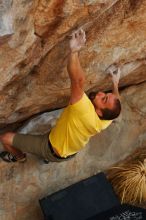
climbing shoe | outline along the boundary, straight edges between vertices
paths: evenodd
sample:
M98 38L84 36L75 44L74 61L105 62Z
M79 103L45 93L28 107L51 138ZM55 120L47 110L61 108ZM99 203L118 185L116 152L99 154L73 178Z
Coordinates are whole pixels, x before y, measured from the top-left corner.
M26 154L23 153L23 155L21 155L20 159L18 156L18 158L10 153L6 151L2 151L0 154L0 158L4 161L9 163L12 162L22 162L22 163L26 161Z

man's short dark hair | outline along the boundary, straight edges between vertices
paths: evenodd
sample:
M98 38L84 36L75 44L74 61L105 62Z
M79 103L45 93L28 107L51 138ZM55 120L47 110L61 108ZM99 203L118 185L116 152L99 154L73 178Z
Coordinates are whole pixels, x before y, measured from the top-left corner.
M90 92L88 96L91 101L93 101L97 93L98 92Z
M112 120L118 117L121 111L121 104L119 99L116 99L114 105L113 109L108 109L106 108L101 110L103 115L101 116L103 117L99 116L100 119L105 120Z
M106 108L101 110L103 115L98 117L101 119L104 120L112 120L118 117L121 111L121 104L119 99L115 99L115 101L113 109L110 109ZM90 92L88 96L92 103L94 104L93 101L97 93L98 92Z

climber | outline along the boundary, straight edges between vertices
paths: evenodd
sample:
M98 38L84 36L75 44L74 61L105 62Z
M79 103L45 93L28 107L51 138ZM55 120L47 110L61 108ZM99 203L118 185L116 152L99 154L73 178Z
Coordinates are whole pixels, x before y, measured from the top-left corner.
M67 68L71 83L71 93L70 100L68 106L64 110L57 122L55 127L51 129L50 133L43 135L36 135L22 134L10 132L0 135L0 140L2 143L5 150L0 153L0 157L7 162L16 162L14 161L24 162L26 159L26 154L22 152L32 153L44 158L46 162L51 161L57 162L61 162L70 159L85 146L91 136L92 136L106 128L111 124L113 119L117 117L120 113L121 109L121 105L119 99L118 85L120 76L120 70L113 65L108 70L111 75L111 77L113 84L113 93L96 92L89 94L89 98L84 92L85 76L79 61L78 53L85 44L86 40L85 32L81 29L74 32L73 33L69 43L70 47L70 54L68 60Z

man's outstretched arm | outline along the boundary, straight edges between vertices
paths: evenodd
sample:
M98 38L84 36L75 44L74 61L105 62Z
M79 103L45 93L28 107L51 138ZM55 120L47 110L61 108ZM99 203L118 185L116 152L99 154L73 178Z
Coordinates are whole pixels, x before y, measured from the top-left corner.
M72 34L72 37L70 41L70 46L71 52L69 56L67 67L68 72L71 82L71 91L70 104L73 104L80 100L83 95L84 91L85 75L83 70L80 64L78 53L78 52L85 43L86 39L85 36L85 32L82 30L78 30Z

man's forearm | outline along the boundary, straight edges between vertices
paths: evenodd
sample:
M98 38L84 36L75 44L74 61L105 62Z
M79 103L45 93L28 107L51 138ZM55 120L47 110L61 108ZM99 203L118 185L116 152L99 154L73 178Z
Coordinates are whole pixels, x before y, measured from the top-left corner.
M73 53L71 52L69 56L67 67L67 68L71 82L77 82L77 83L81 81L84 81L85 79L85 75L83 70L80 64L79 58L78 56L78 52L73 52Z
M118 97L116 98L120 98L119 90L118 87L118 83L114 82L113 83L113 93Z
M71 94L69 103L72 104L73 104L80 100L82 97L84 93L85 74L80 64L79 58L78 56L78 52L84 45L86 41L86 39L85 32L81 29L78 30L72 33L72 35L71 39L69 43L70 47L70 54L68 60L67 68L68 72L71 82Z

